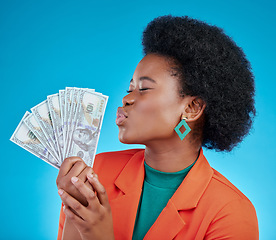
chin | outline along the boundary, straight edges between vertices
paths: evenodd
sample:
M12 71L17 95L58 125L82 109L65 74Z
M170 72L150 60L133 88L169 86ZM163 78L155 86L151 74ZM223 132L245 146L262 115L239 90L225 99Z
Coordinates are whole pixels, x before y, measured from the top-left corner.
M119 136L119 140L121 143L128 144L134 144L134 142L126 138L120 138Z
M137 138L129 137L126 136L122 134L118 134L120 135L118 137L120 142L126 144L143 144L139 141L137 141Z

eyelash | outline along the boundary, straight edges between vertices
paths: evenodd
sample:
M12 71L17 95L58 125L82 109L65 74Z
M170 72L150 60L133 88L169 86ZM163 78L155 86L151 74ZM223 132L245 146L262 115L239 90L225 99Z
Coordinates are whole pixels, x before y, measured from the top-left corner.
M143 88L139 89L139 91L143 91L151 89L149 88ZM130 93L132 92L132 90L128 90L125 92Z

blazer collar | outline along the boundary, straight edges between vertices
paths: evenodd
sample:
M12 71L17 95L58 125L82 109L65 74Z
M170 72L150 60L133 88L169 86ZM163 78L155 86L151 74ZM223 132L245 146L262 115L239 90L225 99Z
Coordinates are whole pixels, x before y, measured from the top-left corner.
M200 199L207 187L213 175L213 170L210 166L208 162L203 154L203 150L201 148L197 162L195 164L177 190L171 199L174 204L178 210L187 210L196 207Z
M208 162L203 154L203 150L201 148L199 156L197 161L177 190L171 199L174 204L178 210L185 210L190 209L196 207L197 204L209 183L211 179L213 174L213 170L210 166ZM115 184L122 192L126 193L142 189L144 177L144 150L136 152L126 165L115 181Z
M183 228L185 224L179 213L180 210L188 210L196 207L200 199L207 187L213 175L213 171L203 154L202 148L199 157L197 161L168 203L146 235L144 239L173 239ZM138 206L142 189L144 178L144 150L142 150L133 155L115 181L115 184L125 195L111 201L111 205L119 211L120 215L119 219L121 219L118 228L125 229L123 233L121 232L122 239L131 239L132 233L134 225ZM167 229L168 222L171 222L170 229L166 231L160 231L160 229Z
M113 221L117 223L114 226L114 232L118 239L132 239L132 236L138 207L142 190L143 183L144 177L144 150L141 150L133 155L114 182L116 186L123 194L119 194L115 199L110 200L111 210L112 208Z
M137 190L142 189L144 178L144 149L141 149L141 151L139 151L133 155L115 181L115 185L124 193L126 194L133 191Z

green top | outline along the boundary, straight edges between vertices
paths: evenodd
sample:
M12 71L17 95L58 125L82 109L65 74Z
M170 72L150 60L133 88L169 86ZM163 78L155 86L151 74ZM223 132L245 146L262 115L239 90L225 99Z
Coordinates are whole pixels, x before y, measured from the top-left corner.
M133 240L139 240L143 239L146 234L167 204L168 201L173 195L194 164L196 162L184 169L180 171L171 173L158 171L152 168L145 163L145 177L141 196L139 206L137 212L136 220L133 235Z

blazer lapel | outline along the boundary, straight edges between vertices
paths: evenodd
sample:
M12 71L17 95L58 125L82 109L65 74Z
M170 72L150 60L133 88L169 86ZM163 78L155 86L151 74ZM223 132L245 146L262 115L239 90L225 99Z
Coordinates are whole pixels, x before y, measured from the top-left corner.
M154 239L163 240L161 239L167 240L172 239L182 230L185 225L184 221L179 214L178 211L171 200L170 199L167 205L160 214L158 218L151 228L150 229L144 238L144 240L150 240Z
M115 199L110 200L111 210L112 208L113 221L120 220L119 222L116 222L114 231L116 236L119 236L119 239L131 239L132 237L136 216L137 210L139 203L143 184L144 176L144 151L142 150L133 155L133 156L126 165L115 181L116 187L123 193Z
M162 240L174 239L179 232L184 228L186 224L184 220L178 212L192 209L196 207L201 197L208 185L213 175L213 171L203 154L202 148L199 157L197 161L177 190L159 216L146 235L144 239L145 240L157 239Z

